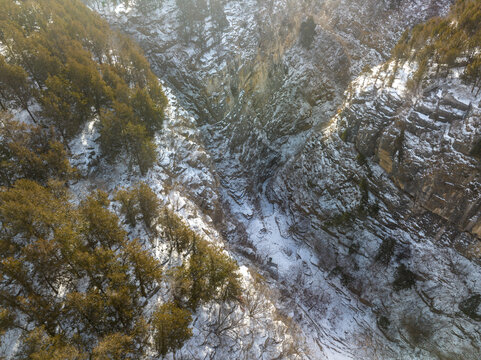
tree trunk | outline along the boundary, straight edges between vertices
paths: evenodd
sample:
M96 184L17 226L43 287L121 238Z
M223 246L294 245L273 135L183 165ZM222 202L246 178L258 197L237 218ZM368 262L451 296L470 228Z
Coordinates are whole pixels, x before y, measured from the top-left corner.
M31 112L28 107L29 106L25 106L25 108L28 113L32 119L35 124L37 124L38 123L36 119Z
M7 97L6 97L1 89L0 90L0 95L4 100L8 102L8 101ZM3 110L6 111L7 111L7 109L4 103L0 100L0 104Z

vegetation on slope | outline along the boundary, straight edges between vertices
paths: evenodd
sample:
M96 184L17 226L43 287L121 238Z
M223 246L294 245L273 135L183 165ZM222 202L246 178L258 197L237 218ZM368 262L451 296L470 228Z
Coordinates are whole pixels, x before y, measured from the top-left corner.
M443 68L447 69L461 65L465 66L464 76L466 80L472 83L473 91L477 88L478 93L481 89L481 2L477 0L457 0L452 7L448 16L442 18L437 17L416 26L411 30L405 32L396 46L393 50L393 56L397 61L408 60L414 60L418 62L419 66L415 79L419 82L430 64L437 64L437 71Z
M99 359L139 358L154 349L160 356L177 349L193 334L189 328L192 313L202 304L214 301L221 303L235 300L239 297L241 288L236 264L220 249L195 234L173 212L160 208L160 201L152 190L144 183L118 192L114 198L120 203L120 216L113 212L108 194L101 191L94 191L78 204L74 204L65 180L75 174L60 143L46 144L45 151L37 151L35 138L41 131L37 127L24 125L10 119L3 123L2 130L7 135L1 137L2 163L8 170L0 188L0 335L15 328L21 335L20 358ZM158 236L170 243L163 258L171 256L174 250L181 261L179 266L164 270L158 259L151 254L151 237ZM129 237L121 219L131 228L141 220L150 235L140 239ZM148 306L153 303L159 304L153 314L149 313ZM54 161L49 162L52 154L50 146L59 148L59 152L53 154ZM15 161L16 157L33 161Z
M210 29L216 37L229 25L225 12L225 8L226 0L175 0L176 5L178 10L177 15L177 19L180 25L180 32L184 41L189 41L195 37L200 41L204 41L207 29L205 25L209 15L213 26ZM101 7L108 5L117 6L121 5L127 8L131 7L136 9L143 14L147 14L160 8L165 0L85 0L90 3L96 6Z
M143 356L149 348L156 348L160 356L179 348L190 336L191 311L195 311L200 304L215 300L221 302L233 300L239 296L240 290L236 264L218 249L200 238L194 238L182 255L184 260L179 268L175 268L164 278L161 264L149 252L144 240L129 238L117 215L109 210L110 202L106 193L98 191L94 192L78 205L71 204L69 192L62 183L52 181L43 186L31 180L21 179L13 187L0 189L0 220L2 224L0 235L0 300L3 333L9 329L18 329L22 333L20 358L62 358L83 359L91 356L95 359L113 358L120 359ZM146 307L157 296L163 280L168 281L173 300L160 305L151 319ZM179 237L188 232L184 225L179 230ZM154 345L149 342L152 336Z
M17 2L6 0L0 0L0 47L3 53L0 57L0 106L5 110L11 107L26 109L33 122L53 126L65 143L77 134L87 121L97 116L100 130L100 143L104 156L110 160L115 160L122 151L128 151L132 163L138 165L141 172L145 172L156 160L152 139L156 131L161 130L166 100L162 88L138 46L128 38L110 29L107 23L77 0L36 0Z
M69 189L69 183L80 175L69 163L67 143L79 133L88 121L98 118L101 148L106 159L115 160L122 152L145 173L155 160L153 136L161 128L166 100L160 85L138 47L131 40L111 30L106 23L77 0L32 0L20 1L0 0L0 231L0 337L20 336L15 357L21 359L120 359L157 358L180 348L192 335L191 324L194 314L200 305L214 301L221 303L235 301L240 296L241 287L236 263L220 249L197 235L172 211L161 208L161 201L146 183L141 183L113 194L95 190L78 202ZM176 259L162 264L152 251L153 238L169 243L161 259ZM31 120L18 121L10 114L18 110L26 110ZM136 228L142 238L131 237L128 231Z

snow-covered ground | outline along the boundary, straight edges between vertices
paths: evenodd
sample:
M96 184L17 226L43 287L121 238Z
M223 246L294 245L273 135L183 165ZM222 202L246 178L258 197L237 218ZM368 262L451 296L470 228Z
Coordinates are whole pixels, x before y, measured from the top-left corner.
M209 156L202 147L194 118L180 105L170 89L163 86L169 102L163 131L155 138L159 161L145 176L141 176L121 161L112 165L97 161L98 148L96 140L98 136L94 120L86 126L82 133L70 144L72 155L72 165L76 166L85 177L81 180L71 184L71 190L80 199L90 191L97 188L110 192L132 186L141 181L147 183L161 199L163 205L175 211L195 232L229 252L223 238L217 229L217 225L205 211L205 207L214 206L217 199L217 181L209 165ZM189 359L202 359L206 358L221 359L265 359L284 358L301 359L311 357L318 359L322 356L312 352L301 329L292 326L289 316L283 313L276 303L276 289L270 289L271 285L258 274L255 268L240 263L240 271L244 290L242 302L221 306L215 303L205 305L198 310L194 317L193 326L193 336L176 355ZM152 249L162 263L167 263L169 253L160 237ZM144 238L149 236L140 225L135 229L130 229L130 236ZM195 203L195 199L205 199L204 208ZM229 253L236 259L235 254Z
M164 192L162 182L174 182L180 191L167 190L166 200L175 203L181 194L185 198L179 209L188 218L204 217L212 229L222 229L230 253L244 266L255 267L265 276L272 304L291 317L305 339L312 359L430 359L432 349L444 349L451 342L456 349L453 358L462 353L470 360L469 337L458 332L474 331L473 339L478 339L473 323L461 317L452 294L466 296L477 291L479 268L452 249L440 246L450 240L462 242L463 236L431 214L412 213L412 200L393 183L382 167L368 158L368 166L361 164L355 146L340 140L339 135L352 120L334 116L353 75L359 74L364 65L374 65L371 72L363 74L352 83L344 107L363 120L360 144L369 150L378 123L389 125L394 117L405 115L400 105L410 93L407 83L417 66L406 63L398 69L391 85L386 86L394 64L380 65L404 29L430 16L447 12L449 1L360 2L347 0L303 3L298 1L276 1L272 11L254 1L228 1L226 7L229 26L218 39L209 32L213 25L207 17L203 39L195 37L188 42L180 41L174 0L165 0L162 8L145 16L134 9L94 7L108 20L140 41L155 69L179 98L170 102L187 113L190 132L197 137L192 149L182 154L185 142L179 147L167 147L169 126L159 140L160 154L165 160L147 175L149 182ZM351 224L327 230L324 223L343 212L355 211L362 197L358 183L368 177L368 202L379 206L379 216L355 220ZM436 335L420 345L405 328L418 309L423 315L419 319L437 329ZM397 293L391 290L400 263L406 264L420 276L416 288ZM309 51L297 45L299 23L308 15L313 15L318 24L316 37ZM385 269L373 261L384 239L391 237L397 240L393 262ZM406 132L405 141L413 148L429 153L428 133L422 140ZM468 95L459 82L446 84L462 103ZM452 135L455 130L446 125L444 135L453 146L460 146ZM225 213L221 224L211 221L214 207ZM444 298L442 316L435 315L437 297ZM461 130L472 135L476 124L467 122ZM431 158L411 153L414 164ZM391 319L387 330L379 328L379 319ZM199 155L196 161L186 161L191 150ZM454 273L468 268L473 272L467 277ZM178 164L179 171L165 170L173 163ZM207 198L207 211L198 203ZM463 339L453 342L453 331ZM428 120L422 112L417 112L421 120Z

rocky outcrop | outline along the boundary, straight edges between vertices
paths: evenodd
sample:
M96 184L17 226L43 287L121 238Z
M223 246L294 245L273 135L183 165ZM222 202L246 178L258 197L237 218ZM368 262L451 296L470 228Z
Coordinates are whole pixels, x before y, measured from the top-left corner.
M178 22L175 1L166 1L160 10L147 16L137 11L123 12L100 8L110 21L135 37L144 48L157 74L178 92L186 107L197 115L200 122L207 124L206 145L220 154L219 164L226 158L228 165L220 172L234 178L239 187L235 193L257 193L263 183L291 156L301 150L305 138L321 124L328 121L342 102L344 92L353 76L357 75L365 65L374 65L385 59L404 29L431 16L442 14L447 10L451 0L421 2L408 0L396 1L311 1L303 2L295 0L271 1L227 1L225 11L229 26L221 32L214 31L210 18L206 18L201 31L185 43ZM315 37L310 49L303 48L298 41L301 22L311 15L317 24ZM238 162L233 163L230 158L237 158Z
M440 77L433 74L419 87L411 90L406 88L407 79L402 77L414 73L406 63L404 67L399 70L401 78L393 77L393 65L384 72L378 67L377 73L363 76L354 83L355 89L336 121L340 123L339 132L346 134L346 140L353 143L356 149L364 157L371 157L387 172L394 183L414 199L416 205L428 210L446 220L461 231L467 231L480 238L481 197L480 190L481 184L480 161L474 150L481 139L481 120L480 97L471 92L471 85L463 83L459 76L463 69L456 68L446 75Z
M288 163L267 186L268 197L305 225L294 233L296 237L310 243L319 253L321 266L338 275L342 282L377 314L377 326L387 339L402 348L407 358L475 359L480 356L481 350L478 344L481 334L477 316L477 295L481 289L478 278L481 271L477 257L478 242L475 224L479 221L479 159L473 152L480 136L479 97L470 92L471 87L459 78L460 68L441 78L432 73L420 88L409 89L409 79L415 71L415 64L406 64L395 73L393 63L375 68L352 83L345 102L338 113L326 127L310 138L300 154Z

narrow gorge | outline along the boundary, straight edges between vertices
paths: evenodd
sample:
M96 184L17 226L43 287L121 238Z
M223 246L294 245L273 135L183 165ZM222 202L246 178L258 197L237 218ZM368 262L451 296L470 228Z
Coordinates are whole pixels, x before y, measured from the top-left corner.
M280 289L278 306L287 311L324 358L475 359L480 355L479 313L466 314L462 304L476 302L481 292L479 254L479 159L472 155L480 140L480 98L461 78L463 64L438 76L433 66L422 86L413 90L411 80L418 64L409 61L398 68L390 53L405 30L436 16L447 15L451 1L341 1L227 1L224 7L228 25L219 32L210 16L200 21L201 30L186 41L182 39L175 2L165 1L160 9L147 15L134 8L92 6L113 24L134 37L144 49L158 76L171 87L181 103L195 118L217 184L211 190L217 194L219 201L200 187L185 185L191 199L221 224L220 230L239 261L259 268L273 288ZM309 34L309 21L315 24Z
M105 360L245 359L368 360L477 360L481 358L481 1L471 0L0 0L0 69L0 359Z

